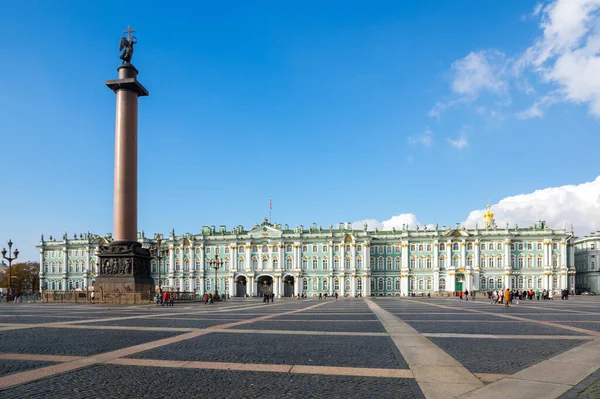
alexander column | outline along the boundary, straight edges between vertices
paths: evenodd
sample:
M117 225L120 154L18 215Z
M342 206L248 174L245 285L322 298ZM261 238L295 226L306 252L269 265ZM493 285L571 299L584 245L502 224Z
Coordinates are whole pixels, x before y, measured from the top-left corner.
M120 47L122 64L118 69L118 79L106 81L106 85L116 93L116 111L114 185L114 240L108 246L101 249L99 255L99 272L95 285L104 293L119 291L124 292L140 291L154 293L154 282L150 275L150 253L137 242L137 219L138 131L138 96L148 96L148 92L137 80L138 71L131 63L136 37L131 35L134 31L129 28L125 31L127 37L121 38Z

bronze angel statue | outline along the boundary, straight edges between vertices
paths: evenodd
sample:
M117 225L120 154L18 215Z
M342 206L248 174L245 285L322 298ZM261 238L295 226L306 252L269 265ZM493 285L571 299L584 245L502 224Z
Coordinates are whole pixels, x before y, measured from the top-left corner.
M137 43L137 39L135 36L131 36L131 31L128 27L128 31L125 31L125 33L128 33L128 37L122 37L120 41L120 46L119 51L123 51L120 57L123 61L123 64L132 62L131 61L134 49L133 46Z

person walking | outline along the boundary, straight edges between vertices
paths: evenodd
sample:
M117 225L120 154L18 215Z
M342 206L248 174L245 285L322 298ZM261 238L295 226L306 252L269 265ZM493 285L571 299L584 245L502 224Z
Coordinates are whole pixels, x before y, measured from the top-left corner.
M510 295L510 290L506 289L504 292L504 297L505 307L509 307Z
M95 298L95 294L93 290L90 295L90 303L92 304L96 303L94 301Z

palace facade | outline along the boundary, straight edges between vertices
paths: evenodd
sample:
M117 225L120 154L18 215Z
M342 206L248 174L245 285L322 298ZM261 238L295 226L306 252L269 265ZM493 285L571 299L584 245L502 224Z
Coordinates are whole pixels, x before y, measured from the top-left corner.
M267 219L247 231L241 226L228 230L224 227L204 226L199 234L176 235L173 230L168 237L155 234L153 238L146 237L144 232L138 233L138 240L146 249L154 245L158 237L162 238L162 245L168 255L161 259L152 259L151 276L165 288L201 294L214 291L215 287L231 296L253 296L268 292L278 296L294 296L304 293L311 297L322 293L356 296L389 296L419 294L443 295L457 290L483 291L501 288L572 289L575 284L574 234L564 229L552 229L543 222L527 227L497 227L488 205L482 227L424 227L369 231L366 224L362 230L353 229L350 223L342 223L337 227L299 226L292 229L287 225L271 224ZM66 232L61 241L51 237L40 240L40 288L46 290L67 290L84 289L92 285L98 272L97 250L113 240L110 234L103 237L87 233L68 239ZM223 267L216 272L210 265L217 256L223 261Z

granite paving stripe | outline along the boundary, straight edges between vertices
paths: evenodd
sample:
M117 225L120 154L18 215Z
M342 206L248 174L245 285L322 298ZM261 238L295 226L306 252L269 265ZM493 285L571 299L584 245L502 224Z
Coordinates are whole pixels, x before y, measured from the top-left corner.
M596 338L595 336L575 335L514 335L506 334L502 335L486 334L455 333L423 333L422 335L427 337L446 338L464 338L487 339L516 339L520 340L525 339L554 340L556 339L561 340L591 340Z
M413 328L389 312L383 309L373 300L367 300L367 303L380 320L411 369L419 386L427 398L435 399L440 398L457 397L484 385L481 381L457 361Z
M274 320L272 321L263 321L255 322L241 326L241 328L247 329L268 330L274 329L283 330L316 331L322 331L339 332L343 331L366 332L385 332L383 326L377 321L374 323L348 322L339 323L335 322L307 323L304 321L295 321L283 322Z
M519 320L524 322L547 326L560 328L586 335L594 335L600 337L600 333L596 332L586 329L564 325L565 324L554 323L543 321L527 319L522 317L519 317L505 313L496 313L495 315L505 318L515 320ZM443 305L435 304L429 304L427 305L448 309L455 310L456 308L452 306ZM489 312L485 311L472 309L468 309L468 311L483 314L494 315L494 313ZM407 301L414 301L409 299L404 299ZM511 309L510 307L507 309Z
M583 328L587 330L592 330L598 332L600 332L600 324L595 322L594 323L580 322L574 322L570 321L566 322L567 321L562 321L558 323L578 328Z
M36 380L86 367L99 362L103 362L145 351L181 341L198 337L207 333L208 330L198 330L176 336L158 340L116 350L85 358L28 371L13 374L0 378L0 390L11 386L28 383ZM251 322L254 320L264 320L279 314L260 317L246 321L218 325L221 328L226 328L237 325ZM291 314L318 307L322 304L318 304L284 312ZM158 334L155 332L150 332L146 331L142 333L135 331L137 340L145 334ZM39 332L39 329L20 331L19 337L24 333ZM0 333L0 353L4 343L2 339L2 333ZM119 337L118 344L122 344L121 336ZM118 334L126 334L122 330ZM92 338L90 342L96 343ZM106 338L106 331L103 337ZM168 334L166 331L161 334ZM63 324L68 326L68 322ZM70 338L73 334L69 333ZM57 349L53 346L52 350ZM43 335L47 337L48 333ZM45 348L50 347L47 344Z
M199 338L185 341L144 352L137 353L128 357L139 359L162 359L184 361L230 362L262 364L286 364L355 367L406 369L406 364L388 337L373 337L338 335L295 335L292 341L287 335L263 334L213 333Z
M588 340L550 340L528 339L484 338L476 338L462 337L458 338L440 337L427 337L435 344L458 361L472 373L512 374L561 353L590 341Z
M55 362L34 360L24 360L4 359L0 358L0 376L5 376L26 371L49 366L55 364Z
M37 361L60 362L65 362L69 361L78 360L82 358L81 356L73 356L51 355L28 354L16 353L0 353L0 359L13 360L26 360Z
M384 332L353 332L343 331L339 332L325 331L307 331L285 330L272 330L258 329L254 330L248 329L211 329L211 331L216 332L250 334L269 334L298 335L309 335L313 336L320 335L334 335L357 336L361 336L370 337L377 336L386 337L389 335Z
M598 361L600 357L600 339L593 340L529 367L501 380L489 384L466 394L463 398L503 398L521 395L525 392L529 392L537 397L548 398L558 397L571 389L600 368Z
M584 333L579 331L562 330L552 326L522 323L518 324L513 323L506 326L495 323L461 323L445 322L428 321L424 322L406 322L421 333L461 333L484 334L503 335L507 334L512 335L550 335L554 334L569 335L584 335Z
M175 320L159 318L161 319L148 319L144 318L142 319L132 319L118 320L107 322L101 322L85 324L89 326L126 326L149 327L169 327L192 328L206 328L224 323L222 320Z
M185 397L210 398L259 398L270 399L293 398L344 398L349 399L370 398L391 399L424 397L414 379L327 375L208 369L187 369L111 365L99 365L4 390L2 394L4 399L31 397L57 397L79 399L94 397L105 398L117 397L135 399L145 399L155 397L184 397L181 393L186 393ZM104 384L98 384L98 380L109 382Z
M482 381L485 382L494 382L499 380L508 376L508 374L500 374L480 373L474 373L474 375Z

